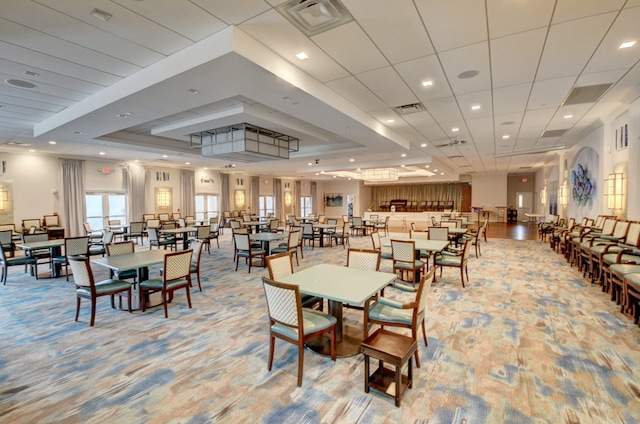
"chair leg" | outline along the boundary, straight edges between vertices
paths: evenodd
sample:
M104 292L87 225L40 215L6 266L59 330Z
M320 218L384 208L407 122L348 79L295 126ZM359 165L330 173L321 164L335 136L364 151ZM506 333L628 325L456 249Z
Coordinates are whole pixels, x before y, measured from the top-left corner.
M271 371L273 362L274 354L275 341L275 337L274 336L270 336L270 345L269 352L268 367L268 371Z
M94 297L92 297L91 302L91 319L90 326L92 327L94 326L96 310L96 298Z
M164 290L162 290L163 302L164 311L165 315L165 318L168 318L168 307L167 296L167 292Z
M81 303L81 298L77 296L77 304L75 320L77 322L79 318L80 309Z
M300 341L298 344L298 375L297 386L301 388L302 382L303 369L304 359L304 346L303 339L304 338L300 337Z
M128 309L129 313L132 313L132 305L131 301L132 295L132 291L130 287L128 291L127 290L128 302Z
M190 308L191 310L192 306L190 295L190 290L188 284L186 287L185 285L187 299L189 308Z

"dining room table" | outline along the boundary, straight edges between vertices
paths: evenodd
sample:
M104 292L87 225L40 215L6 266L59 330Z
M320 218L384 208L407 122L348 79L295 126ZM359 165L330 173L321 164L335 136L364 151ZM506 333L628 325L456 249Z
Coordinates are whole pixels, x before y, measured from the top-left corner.
M260 227L268 225L268 221L253 220L255 221L244 221L240 224L248 228L250 233L258 233Z
M433 266L435 267L436 258L436 254L441 253L449 246L450 242L445 240L433 240L415 239L411 239L415 244L415 251L428 251L433 257ZM436 276L434 272L434 283L436 280ZM390 245L385 245L385 247L390 247Z
M171 235L176 236L182 233L181 241L182 239L182 246L183 250L187 250L189 247L189 243L190 239L188 238L189 233L193 233L197 232L197 227L188 226L186 227L177 228L169 229L161 229L160 231L164 236Z
M151 266L163 264L165 255L172 252L167 250L159 249L154 250L147 250L121 255L100 257L91 259L91 263L100 266L104 267L116 272L120 272L135 269L137 273L138 292L132 293L132 309L138 310L141 309L141 299L142 293L140 289L140 282L145 281L149 279L149 267ZM162 304L162 296L158 293L153 293L149 296L147 304L151 307Z
M336 340L336 355L343 357L359 354L361 341L365 338L363 328L345 324L343 317L343 304L361 305L385 287L396 279L396 275L392 273L359 269L331 264L318 264L278 279L280 282L298 285L300 292L306 294L328 299L329 313L337 319ZM330 338L326 335L321 335L308 340L307 345L310 349L325 355L330 355Z
M62 248L65 244L64 238L60 239L52 239L40 241L24 242L16 242L15 246L24 250L26 254L28 252L39 250L49 249L50 253L50 258L61 256ZM61 271L62 267L60 263L51 263L51 274L53 278L61 277Z
M270 255L270 243L273 241L279 241L283 240L288 239L288 234L283 233L263 232L257 232L259 233L250 234L250 241L258 241L262 243L262 249L266 251L266 256Z
M326 231L328 230L334 230L337 226L337 224L318 223L313 223L315 224L312 224L313 229L315 229L319 230L320 237L319 241L320 243L320 247L324 247L324 238L326 235L330 235L330 232Z

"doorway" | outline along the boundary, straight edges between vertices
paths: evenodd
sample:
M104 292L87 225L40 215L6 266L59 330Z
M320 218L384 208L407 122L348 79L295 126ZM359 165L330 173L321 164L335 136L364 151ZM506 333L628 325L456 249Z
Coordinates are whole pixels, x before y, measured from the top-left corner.
M472 190L472 186L467 184L462 186L461 195L461 200L460 211L463 212L471 212L471 202Z
M516 192L516 207L518 215L522 221L526 221L525 213L532 213L533 203L533 192Z

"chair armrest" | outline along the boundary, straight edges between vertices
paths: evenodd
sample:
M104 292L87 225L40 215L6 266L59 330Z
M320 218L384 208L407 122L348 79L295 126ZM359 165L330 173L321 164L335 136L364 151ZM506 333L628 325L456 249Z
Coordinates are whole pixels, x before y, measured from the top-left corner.
M385 305L398 309L404 309L406 305L396 300L388 298L383 297L379 297L377 301Z
M402 283L396 283L398 282L394 283L390 286L398 290L405 292L415 293L417 291L416 288Z

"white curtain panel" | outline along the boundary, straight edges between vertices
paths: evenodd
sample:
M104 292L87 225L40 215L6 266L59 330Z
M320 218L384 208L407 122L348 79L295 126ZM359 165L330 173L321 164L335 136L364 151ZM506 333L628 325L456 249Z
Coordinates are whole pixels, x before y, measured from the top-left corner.
M180 182L182 194L182 216L195 216L195 172L191 170L182 169L180 173Z
M128 195L128 222L136 222L143 221L143 214L146 213L146 191L145 187L146 181L146 169L142 166L129 164L123 171L124 179Z
M84 235L85 231L83 225L86 220L86 204L84 178L84 160L59 159L61 196L61 206L62 210L61 222L67 237L75 237Z
M250 210L252 214L259 214L260 210L259 209L259 201L260 179L258 176L252 176L250 185L251 189L251 194L250 192L251 199L250 206Z
M310 185L310 193L312 205L312 209L316 215L319 215L324 213L324 212L320 207L318 203L317 188L317 183L315 182L311 182Z
M284 222L284 208L282 188L282 184L281 179L275 178L273 180L273 190L275 198L275 212L276 216L280 222Z
M294 206L293 210L294 212L294 216L301 216L300 200L301 196L301 181L295 181L294 188L293 198Z
M220 201L221 209L224 213L224 211L231 211L230 206L230 187L229 174L224 173L220 173L220 194L221 196Z

